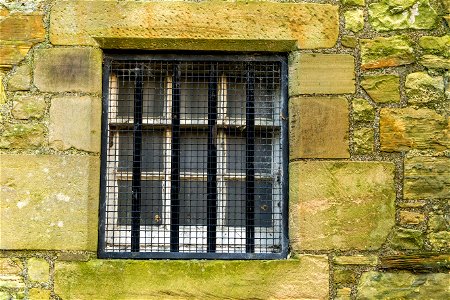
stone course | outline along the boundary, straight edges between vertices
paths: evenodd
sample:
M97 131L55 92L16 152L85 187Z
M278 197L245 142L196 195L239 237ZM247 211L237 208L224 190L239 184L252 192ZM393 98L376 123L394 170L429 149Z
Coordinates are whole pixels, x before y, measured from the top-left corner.
M348 130L348 105L345 98L333 97L300 97L290 99L289 109L290 113L290 158L309 158L313 157L322 158L344 158L349 157Z
M392 163L370 162L344 162L322 161L310 161L308 162L295 162L290 164L290 242L294 251L305 250L337 249L346 250L354 249L365 250L371 250L378 249L385 240L395 221L395 210L394 206L395 198L393 175L394 167Z

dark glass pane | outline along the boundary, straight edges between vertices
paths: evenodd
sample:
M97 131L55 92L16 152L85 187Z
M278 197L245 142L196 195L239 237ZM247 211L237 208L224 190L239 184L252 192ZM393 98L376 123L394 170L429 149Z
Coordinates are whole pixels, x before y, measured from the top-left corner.
M143 118L159 117L163 117L164 107L164 77L144 77L143 88Z
M182 171L202 173L206 174L207 162L207 133L183 133L180 140L181 146L181 158L180 156L181 169Z
M207 225L207 185L206 181L181 181L180 186L180 225Z
M245 181L228 181L226 191L227 189L226 220L226 225L231 226L244 227L246 223L246 200ZM272 227L272 183L268 181L257 181L255 184L255 227Z
M144 131L142 136L143 140L142 147L142 161L141 165L142 171L157 171L162 170L163 164L163 133L159 131L151 132L146 132ZM129 171L131 172L133 164L133 132L119 132L119 171Z
M203 65L194 65L186 62L181 69L180 95L181 105L181 119L185 120L194 119L206 119L208 110L208 92L209 72L204 70L210 66Z
M159 225L163 224L162 215L162 181L142 181L141 184L141 226L150 225ZM118 219L117 221L118 225L131 225L132 192L132 181L119 180L118 183Z
M246 166L246 138L242 135L228 135L226 145L227 153L226 151L227 159L227 171L230 172L244 173ZM255 138L255 151L254 155L255 171L256 174L271 174L272 150L272 142L271 135L266 133L257 133L255 134L260 135Z
M118 117L125 117L132 118L134 110L134 101L135 83L133 78L128 77L124 76L120 76L118 79L118 90L117 113Z

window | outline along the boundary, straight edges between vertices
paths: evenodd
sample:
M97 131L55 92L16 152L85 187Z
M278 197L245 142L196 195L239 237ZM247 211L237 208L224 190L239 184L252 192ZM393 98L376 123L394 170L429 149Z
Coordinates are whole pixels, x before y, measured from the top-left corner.
M285 58L276 56L184 56L170 55L142 56L138 55L128 56L111 55L105 57L104 68L102 167L102 195L99 256L103 257L261 259L287 257L287 70Z

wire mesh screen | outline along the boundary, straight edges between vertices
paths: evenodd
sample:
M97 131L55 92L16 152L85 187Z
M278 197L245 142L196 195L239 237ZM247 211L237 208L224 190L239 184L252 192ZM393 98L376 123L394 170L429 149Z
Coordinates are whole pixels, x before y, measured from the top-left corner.
M102 207L104 216L101 228L101 253L143 255L149 257L176 257L179 253L189 257L217 257L221 254L251 254L256 258L261 254L282 253L286 235L282 181L283 163L282 122L282 101L283 71L279 60L242 59L237 61L204 59L138 59L130 60L113 58L105 66L105 98L107 110L107 123L103 145L105 180L103 184L104 202Z

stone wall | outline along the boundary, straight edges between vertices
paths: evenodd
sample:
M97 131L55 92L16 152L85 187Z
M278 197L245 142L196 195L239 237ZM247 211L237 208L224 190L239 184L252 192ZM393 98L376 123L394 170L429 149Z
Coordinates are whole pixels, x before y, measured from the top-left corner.
M446 0L381 0L243 1L114 1L0 0L0 100L1 202L0 233L0 299L205 299L210 298L277 299L449 299L450 237L450 94L448 85L450 74L450 2ZM107 49L285 52L289 55L289 95L290 153L289 212L290 258L278 261L163 261L101 260L96 258L98 225L102 54Z

